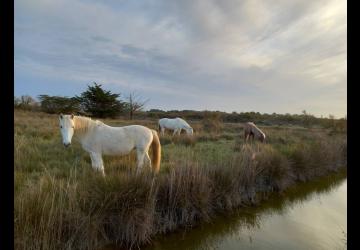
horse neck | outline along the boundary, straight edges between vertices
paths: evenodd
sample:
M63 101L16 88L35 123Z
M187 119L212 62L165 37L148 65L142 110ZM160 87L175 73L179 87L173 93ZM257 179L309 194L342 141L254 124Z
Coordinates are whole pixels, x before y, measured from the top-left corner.
M182 127L185 128L190 128L190 126L187 122L182 119L180 119L178 120Z
M264 136L265 138L265 134L257 127L255 127L255 131L253 132L255 132L257 136Z
M79 136L87 134L96 124L96 121L94 121L90 118L87 117L75 116L74 119L75 124L75 128L74 128L76 132Z
M254 125L252 126L251 127L251 131L257 136L259 136L261 133L259 129L259 128Z

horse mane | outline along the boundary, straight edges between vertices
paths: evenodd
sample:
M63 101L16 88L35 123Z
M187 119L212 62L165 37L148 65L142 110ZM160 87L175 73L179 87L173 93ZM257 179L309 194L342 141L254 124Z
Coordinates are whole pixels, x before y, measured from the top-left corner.
M90 130L98 124L103 122L96 120L95 121L88 117L82 116L74 116L74 122L75 128L74 128L77 132L84 133L85 133Z
M184 120L184 119L180 117L176 117L175 119L177 119L181 121L183 124L184 122L185 127L189 128L187 129L192 129L192 128L188 123L188 122Z
M261 136L265 137L265 136L264 132L259 129L255 124L253 124L252 129L251 129L253 133L257 136Z

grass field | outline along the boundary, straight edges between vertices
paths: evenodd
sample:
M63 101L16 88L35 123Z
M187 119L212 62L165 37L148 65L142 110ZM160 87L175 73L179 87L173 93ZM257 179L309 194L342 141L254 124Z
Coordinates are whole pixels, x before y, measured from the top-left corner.
M36 112L30 112L15 110L14 154L15 192L15 249L98 249L111 242L125 247L137 246L148 243L154 235L163 234L180 228L191 227L202 221L209 221L217 215L244 206L255 205L273 192L281 192L296 182L305 181L347 168L347 143L346 134L335 134L320 128L307 129L299 127L260 127L267 135L267 144L252 143L244 145L242 125L238 123L207 123L199 121L189 121L196 134L192 137L185 136L175 137L168 135L161 137L162 149L162 161L159 175L155 175L147 168L140 174L135 174L135 154L121 157L104 157L105 170L107 177L103 178L92 170L89 156L76 141L68 149L62 145L57 116ZM107 124L117 126L132 124L139 124L156 129L156 120L102 120Z

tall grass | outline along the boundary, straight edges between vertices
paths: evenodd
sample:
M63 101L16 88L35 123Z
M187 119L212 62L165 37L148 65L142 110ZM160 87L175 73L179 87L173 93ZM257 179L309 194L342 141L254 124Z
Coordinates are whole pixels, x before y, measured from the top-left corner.
M96 249L110 243L129 248L149 243L154 235L163 234L181 228L192 227L202 221L209 221L219 214L227 212L243 206L255 205L273 192L281 192L296 182L309 180L318 176L323 176L346 167L346 135L331 136L318 132L308 137L309 131L284 131L268 128L267 132L273 140L266 144L244 144L242 139L235 133L233 127L213 140L199 140L201 136L210 138L214 135L204 133L187 139L176 139L164 136L162 140L169 139L170 143L163 143L164 156L160 173L155 176L148 168L136 175L132 156L125 157L105 158L107 177L103 178L91 170L88 156L75 143L69 151L61 147L55 116L32 117L25 113L16 113L15 126L15 249ZM225 134L233 136L229 139L222 136Z

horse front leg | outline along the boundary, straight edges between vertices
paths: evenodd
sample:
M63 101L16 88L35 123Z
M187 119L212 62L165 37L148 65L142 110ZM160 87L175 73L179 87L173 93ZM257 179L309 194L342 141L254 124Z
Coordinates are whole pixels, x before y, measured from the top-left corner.
M163 127L161 127L161 135L164 136L165 132L165 128Z
M254 143L255 140L254 135L252 132L250 135L251 142Z
M249 134L245 132L244 135L245 139L244 137L245 140L245 143L247 143L249 138Z
M102 158L101 154L93 152L92 153L91 151L90 156L92 163L93 170L94 169L97 171L101 172L101 174L105 177L104 167Z

